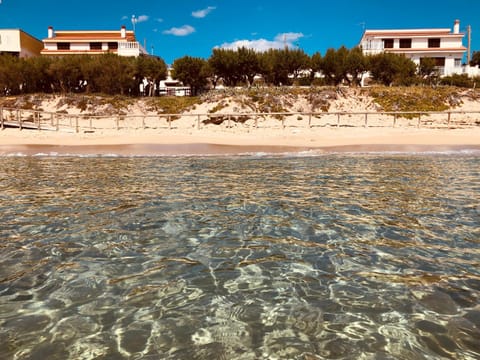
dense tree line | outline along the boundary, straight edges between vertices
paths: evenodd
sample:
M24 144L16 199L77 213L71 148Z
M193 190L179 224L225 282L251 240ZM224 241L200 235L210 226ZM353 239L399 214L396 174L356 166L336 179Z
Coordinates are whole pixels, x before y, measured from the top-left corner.
M421 83L429 84L440 83L434 59L424 58L418 67L409 59L402 55L383 53L366 57L358 46L348 50L344 45L338 49L328 49L323 56L318 52L310 56L300 49L271 49L261 53L248 48L230 49L213 49L211 56L207 59L186 56L175 60L173 64L173 76L191 88L194 95L209 85L215 87L220 81L226 86L251 86L258 82L262 84L277 86L297 84L306 85L336 85L343 84L358 86L365 73L369 72L372 79L377 83L385 85L400 85L405 86ZM134 95L140 94L139 85L146 80L151 84L166 78L167 66L162 59L155 57L122 57L112 54L98 56L74 55L62 57L36 57L21 59L6 55L0 56L0 91L11 94L36 92L55 93L77 92ZM479 64L480 52L474 52L471 65ZM450 83L466 83L463 78L449 78ZM149 86L150 96L154 86Z
M137 95L139 91L139 85L145 78L150 82L157 82L167 77L167 66L163 60L155 57L123 57L112 54L106 54L99 56L75 55L60 57L48 57L44 56L27 58L17 58L10 55L0 55L0 90L5 94L12 94L41 92L48 93L62 93L77 92L132 95Z
M202 70L192 72L183 64L192 62L193 58L188 57L177 59L173 65L174 75L179 79L188 78L191 83L206 84L209 79L214 87L220 79L225 86L252 86L257 75L265 85L272 85L276 86L298 84L311 85L309 84L335 85L344 84L356 86L360 85L362 77L366 72L370 72L370 76L375 82L385 85L410 85L422 82L430 83L437 78L434 59L426 59L418 69L414 62L404 56L388 53L383 53L371 56L365 56L360 48L356 47L350 50L343 46L338 49L328 49L324 56L318 52L310 56L300 49L273 49L263 52L258 52L245 48L240 48L236 50L226 49L214 49L209 59L196 58L195 68Z

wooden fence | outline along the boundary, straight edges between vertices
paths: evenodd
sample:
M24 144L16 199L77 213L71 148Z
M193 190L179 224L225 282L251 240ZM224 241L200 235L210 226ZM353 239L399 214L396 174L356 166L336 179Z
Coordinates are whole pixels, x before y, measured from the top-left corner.
M275 119L274 126L280 128L303 127L307 128L320 127L389 127L466 128L480 126L480 111L412 112L320 112L256 113L215 113L146 115L140 114L99 116L79 114L72 114L0 107L0 128L13 127L20 129L26 129L73 132L93 132L97 130L118 129L167 129L178 128L177 121L180 117L192 119L188 127L199 129L210 126L221 126L225 128L231 128L240 124L249 128L272 127L272 122L267 123L267 119Z

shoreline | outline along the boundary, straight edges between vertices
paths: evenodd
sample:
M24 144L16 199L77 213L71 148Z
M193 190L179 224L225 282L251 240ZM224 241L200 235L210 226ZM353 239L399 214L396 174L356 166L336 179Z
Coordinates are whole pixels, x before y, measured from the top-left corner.
M214 128L203 130L189 130L183 129L162 131L157 129L142 131L114 131L91 133L72 133L29 130L7 129L0 131L0 157L18 154L27 155L108 155L131 156L214 155L231 155L253 153L279 154L284 153L385 152L421 152L480 151L480 127L457 129L375 128L350 127L344 128L321 128L305 130L295 128L285 129L264 128L248 133Z
M180 132L163 133L141 132L121 132L90 134L78 134L11 129L0 131L0 156L24 155L29 156L73 156L77 155L96 156L171 156L206 155L281 154L309 154L386 152L414 153L435 152L480 152L480 128L460 129L425 129L403 128L393 129L357 128L335 129L326 128L319 131L301 133L283 132L271 129L267 132L241 134L234 132L216 132L208 131L184 134Z

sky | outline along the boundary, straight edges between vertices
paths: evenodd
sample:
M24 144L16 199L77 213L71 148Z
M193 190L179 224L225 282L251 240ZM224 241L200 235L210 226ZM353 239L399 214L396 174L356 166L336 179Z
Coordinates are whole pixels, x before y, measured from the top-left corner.
M404 0L400 1L384 0L192 0L49 0L0 0L0 29L20 29L41 40L46 37L49 25L58 30L115 30L124 25L129 29L134 29L137 39L149 53L159 56L171 65L174 60L188 55L207 59L216 47L224 48L249 47L261 51L271 48L300 48L310 55L316 52L323 54L330 48L337 49L343 45L350 49L358 44L364 30L436 28L452 28L455 19L460 19L460 30L466 33L469 24L472 31L472 51L480 51L480 0ZM463 43L467 47L467 36Z

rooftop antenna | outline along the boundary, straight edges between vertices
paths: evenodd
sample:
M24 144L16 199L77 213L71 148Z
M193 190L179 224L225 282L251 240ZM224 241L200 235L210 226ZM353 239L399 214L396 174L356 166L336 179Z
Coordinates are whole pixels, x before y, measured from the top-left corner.
M366 28L366 22L361 22L357 24L360 25L362 28L362 33L364 33Z
M133 29L134 34L135 32L135 25L137 21L135 15L132 15L131 21L132 23Z

